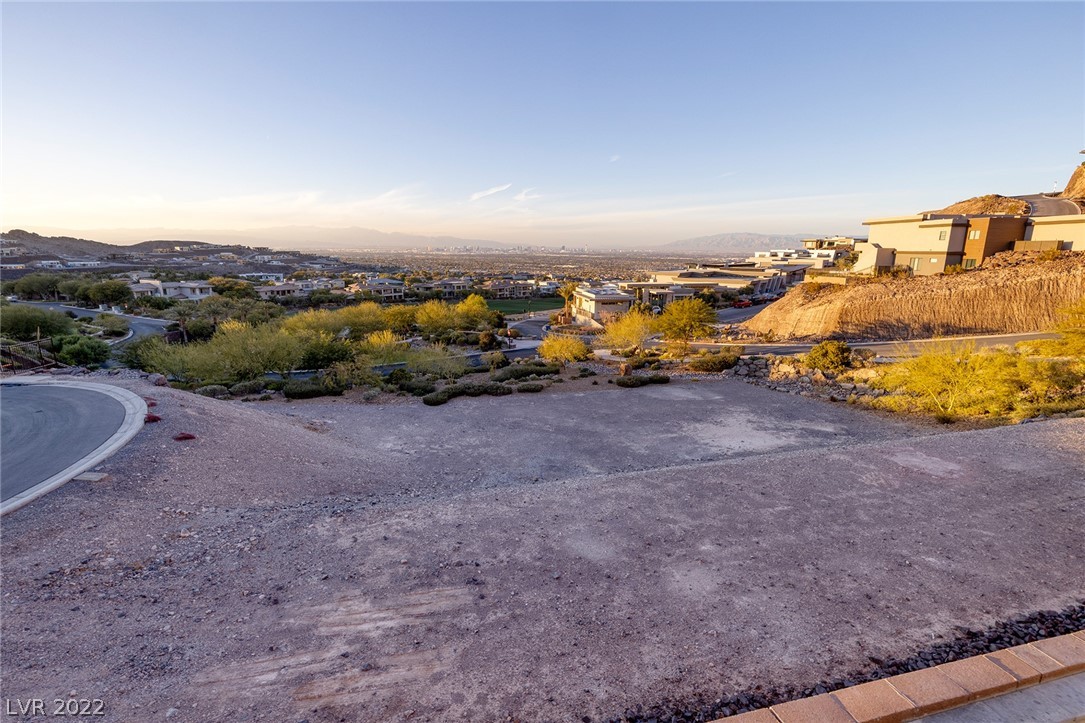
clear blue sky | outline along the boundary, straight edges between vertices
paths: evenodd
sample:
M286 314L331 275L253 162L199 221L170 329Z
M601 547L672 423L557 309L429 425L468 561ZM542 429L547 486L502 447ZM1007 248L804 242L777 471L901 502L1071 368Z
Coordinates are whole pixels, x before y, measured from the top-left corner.
M442 3L173 3L3 4L3 226L88 232L122 228L237 229L292 225L372 228L524 242L630 246L727 231L836 233L861 231L862 218L916 212L979 194L1037 192L1065 182L1085 147L1085 7L1080 3Z

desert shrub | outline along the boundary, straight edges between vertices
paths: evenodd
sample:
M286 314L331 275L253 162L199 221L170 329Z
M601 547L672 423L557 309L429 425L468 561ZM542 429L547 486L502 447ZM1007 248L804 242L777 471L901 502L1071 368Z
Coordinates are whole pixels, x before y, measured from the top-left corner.
M943 273L947 275L951 275L965 273L966 271L965 266L959 264L945 266Z
M102 313L96 316L94 320L95 324L103 329L103 333L108 336L119 337L123 336L129 331L129 324L127 320L120 316Z
M668 384L671 380L670 376L663 374L652 374L647 377L648 383L653 384Z
M851 363L852 353L850 348L846 342L829 340L815 344L804 357L804 363L808 366L823 372L840 373L849 367Z
M143 351L159 345L165 346L165 344L161 337L153 336L146 336L132 341L122 347L120 355L120 360L126 367L134 369L146 369L146 364L143 358Z
M546 385L539 382L525 382L516 386L516 391L526 393L537 393L543 391Z
M1046 262L1057 261L1061 259L1063 255L1062 250L1055 248L1051 248L1038 253L1037 260L1041 262Z
M303 369L325 369L331 367L335 363L348 361L353 358L354 352L346 342L333 336L326 332L314 332L310 334L298 336L303 340L304 350L298 365Z
M436 377L448 380L453 380L465 374L467 370L467 364L465 359L443 347L436 347L429 349L420 349L411 351L406 361L407 369L415 373L430 374Z
M480 359L482 364L492 370L503 368L508 366L510 362L504 353L497 351L481 354Z
M497 371L492 377L494 381L501 382L522 379L532 376L547 376L559 373L561 369L556 365L550 365L538 363L527 363L511 365Z
M649 384L649 377L641 376L627 376L615 378L614 382L616 385L625 388L636 388Z
M63 341L57 358L65 364L76 366L82 366L94 364L101 364L110 358L112 351L111 347L103 341L86 337L63 337Z
M422 396L430 393L434 391L436 387L433 382L425 379L412 380L399 384L399 389L415 396Z
M717 373L734 367L737 363L740 357L739 353L729 350L725 350L719 352L697 357L689 361L688 365L691 370L704 373Z
M0 315L0 336L21 341L27 341L40 337L50 337L71 333L74 329L72 320L63 313L21 305L6 305Z
M1075 360L1048 360L1032 359L1003 349L977 352L973 346L944 343L931 346L918 356L889 366L876 385L895 393L876 400L878 405L892 410L930 414L943 421L951 421L959 417L1022 418L1044 413L1051 408L1063 411L1085 408L1085 367Z
M423 403L428 406L437 406L447 403L452 397L444 389L424 395L422 398Z
M357 387L375 387L382 384L383 380L380 374L373 370L371 366L363 360L338 362L325 371L324 378L328 383L342 389Z
M400 368L402 369L396 369L391 372L385 377L386 381L397 386L411 381L414 379L414 375L410 371Z
M591 369L585 367L580 369L578 376L582 378L596 376L596 372Z
M230 396L230 391L224 385L206 385L193 390L195 393L204 396L216 398L224 398Z
M289 399L305 399L326 396L340 396L343 392L342 387L331 384L323 384L308 380L288 380L283 386L282 390L285 397Z
M550 335L545 338L538 348L538 354L545 359L563 364L583 360L590 358L591 352L585 343L579 339L572 337Z
M257 394L262 392L265 387L265 381L262 379L255 379L237 383L228 388L231 395L238 396Z
M495 334L491 331L483 331L478 336L478 346L481 351L488 352L501 347L501 343Z

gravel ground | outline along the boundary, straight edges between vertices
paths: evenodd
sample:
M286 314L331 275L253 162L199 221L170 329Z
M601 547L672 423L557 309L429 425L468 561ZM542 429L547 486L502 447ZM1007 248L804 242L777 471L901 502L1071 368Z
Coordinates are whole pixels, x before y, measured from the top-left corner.
M633 389L564 387L563 393L456 399L444 406L359 404L346 399L251 403L216 401L123 378L103 378L154 399L157 421L100 468L112 476L98 483L74 482L3 519L2 669L6 698L79 696L104 700L107 721L599 720L670 701L719 698L746 690L796 688L849 674L874 659L904 659L956 634L956 626L979 628L1021 614L1071 605L1085 594L1085 557L1080 536L1085 495L1085 420L1065 420L1014 428L938 433L850 408L775 393L733 381L689 382Z

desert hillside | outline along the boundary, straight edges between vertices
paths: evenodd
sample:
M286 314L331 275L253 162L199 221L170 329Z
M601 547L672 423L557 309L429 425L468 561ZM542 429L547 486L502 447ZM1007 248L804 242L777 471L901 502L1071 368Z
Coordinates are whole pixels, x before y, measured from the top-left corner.
M1065 198L1080 199L1085 198L1085 162L1076 168L1061 196Z
M997 194L990 194L972 198L952 204L942 209L927 213L952 214L1027 214L1028 204L1020 199L1002 196Z
M1035 252L998 254L986 260L981 268L967 273L903 279L875 279L855 285L803 284L747 322L747 329L762 333L770 332L783 339L815 339L840 334L853 338L895 339L979 333L1014 333L1049 329L1056 323L1058 310L1085 297L1085 252L1067 252L1056 260L1042 260Z

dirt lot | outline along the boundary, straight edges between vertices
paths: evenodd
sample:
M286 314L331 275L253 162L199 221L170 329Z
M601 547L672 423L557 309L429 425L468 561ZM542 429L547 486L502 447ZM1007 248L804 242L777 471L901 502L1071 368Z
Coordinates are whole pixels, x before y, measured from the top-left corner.
M70 484L3 519L2 669L5 698L77 696L103 699L108 720L238 721L439 720L595 720L667 698L718 695L749 687L816 680L919 648L960 625L979 626L1017 613L1063 606L1085 594L1085 560L1079 531L1085 526L1085 420L1067 420L992 430L936 433L848 408L779 394L736 381L678 382L662 386L457 399L441 407L332 401L240 403L218 401L130 381L124 385L156 400L161 418L103 466L108 481ZM179 431L197 435L193 441L173 441Z

